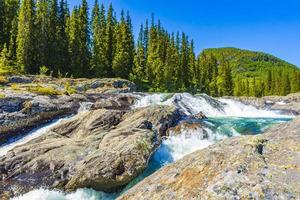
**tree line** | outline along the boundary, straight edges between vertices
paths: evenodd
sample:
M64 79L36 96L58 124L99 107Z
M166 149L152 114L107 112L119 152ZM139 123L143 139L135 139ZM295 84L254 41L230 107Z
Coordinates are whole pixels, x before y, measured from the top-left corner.
M198 93L203 92L215 96L233 95L240 96L258 96L278 94L286 94L300 90L300 75L299 70L292 71L283 69L271 68L261 73L259 77L246 77L233 73L233 68L227 56L218 57L211 53L203 52L197 56L194 50L194 42L184 33L170 33L162 26L160 21L155 21L153 16L150 20L141 25L137 41L134 38L132 21L128 12L121 11L119 19L111 4L107 9L96 0L90 14L87 1L83 0L80 5L75 7L70 10L66 0L22 0L19 4L19 0L0 0L0 66L10 67L24 73L37 74L46 67L53 76L64 76L97 78L108 77L120 77L134 81L142 91L161 92L185 92Z

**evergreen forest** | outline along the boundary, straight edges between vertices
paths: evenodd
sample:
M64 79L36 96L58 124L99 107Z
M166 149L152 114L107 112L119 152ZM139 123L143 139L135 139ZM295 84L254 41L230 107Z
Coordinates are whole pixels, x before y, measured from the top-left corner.
M178 92L205 93L212 96L249 96L284 95L300 91L300 69L287 62L265 53L232 48L204 49L198 56L195 52L194 41L184 32L170 32L164 28L159 20L155 20L153 15L140 26L139 34L135 37L133 33L133 24L129 12L123 11L116 13L112 4L107 8L96 0L90 9L86 0L82 0L81 5L70 9L66 0L11 0L0 0L0 73L8 73L39 74L43 72L55 77L94 78L112 78L117 77L131 80L137 84L140 91L159 92Z

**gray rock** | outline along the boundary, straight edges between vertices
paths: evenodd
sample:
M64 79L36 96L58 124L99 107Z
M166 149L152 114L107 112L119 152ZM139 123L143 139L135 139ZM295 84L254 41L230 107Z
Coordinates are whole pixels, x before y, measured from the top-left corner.
M33 77L27 76L11 76L9 77L8 78L8 83L32 83L33 81Z
M14 93L6 90L5 98L0 98L0 143L4 142L11 137L17 136L19 134L23 134L31 129L36 127L56 117L76 113L79 107L79 102L70 97L65 95L57 96L44 96L25 93Z
M227 139L221 142L199 151L195 152L172 164L165 167L148 177L121 196L118 200L133 200L138 199L142 200L159 199L169 200L180 199L266 199L270 200L277 199L300 199L300 117L291 122L279 125L258 136L245 136Z
M130 182L146 168L149 158L166 133L167 129L175 124L182 116L178 110L172 107L155 106L131 111L100 109L81 113L76 117L61 124L54 128L46 134L12 150L4 157L0 161L0 169L1 175L0 180L0 192L5 191L10 195L19 194L35 188L39 188L42 185L48 188L58 188L68 191L72 191L79 188L92 188L96 190L106 191L110 192L115 191Z

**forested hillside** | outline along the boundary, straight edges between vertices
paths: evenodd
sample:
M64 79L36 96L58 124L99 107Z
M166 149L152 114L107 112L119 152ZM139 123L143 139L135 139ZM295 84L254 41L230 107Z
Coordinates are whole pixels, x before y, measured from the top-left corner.
M140 31L136 42L132 29L133 25L129 13L123 11L117 15L111 4L108 9L96 1L90 11L86 0L82 0L81 5L70 10L66 0L24 0L20 2L16 0L0 0L0 73L18 73L37 74L41 73L56 76L99 78L106 77L119 77L129 79L135 82L141 91L162 92L177 92L206 93L213 96L235 95L242 96L283 95L300 90L300 72L298 68L273 56L267 54L231 48L215 49L204 50L198 57L194 51L194 42L184 33L170 33L153 17L140 27Z

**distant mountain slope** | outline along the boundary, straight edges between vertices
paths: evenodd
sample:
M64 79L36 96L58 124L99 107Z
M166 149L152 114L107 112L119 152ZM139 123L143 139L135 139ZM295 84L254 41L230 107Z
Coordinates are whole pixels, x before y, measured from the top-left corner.
M266 53L247 50L236 48L210 48L204 50L203 53L208 54L213 54L218 60L222 60L222 56L229 62L232 69L234 75L238 73L238 74L243 75L247 77L251 77L264 75L259 72L275 69L281 69L300 70L296 66L274 56Z

